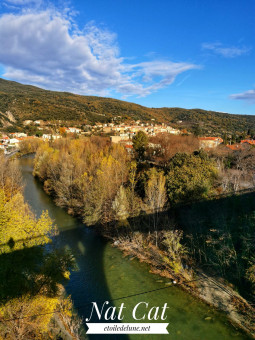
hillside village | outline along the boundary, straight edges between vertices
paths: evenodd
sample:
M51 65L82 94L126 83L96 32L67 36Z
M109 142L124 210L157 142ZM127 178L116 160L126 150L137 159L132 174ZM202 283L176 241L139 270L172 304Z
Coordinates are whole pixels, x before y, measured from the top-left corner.
M149 137L154 137L160 134L185 135L192 134L185 129L180 130L163 123L161 124L146 123L139 121L141 120L134 121L130 124L124 123L117 123L113 122L109 123L97 123L93 125L84 125L82 129L78 127L69 127L61 126L62 122L58 121L54 126L51 122L40 120L26 120L22 123L24 127L23 132L7 132L3 131L0 135L0 151L2 151L6 154L10 154L19 150L19 145L22 141L35 138L45 141L52 141L64 137L69 137L78 138L82 136L98 135L110 137L111 142L122 144L128 152L132 152L133 146L132 138L140 131L144 132ZM220 137L197 136L201 148L208 149L214 148L223 143L231 150L242 150L245 144L255 145L255 141L254 137L241 140L240 143L232 143L228 144ZM150 142L150 146L153 148L154 144Z

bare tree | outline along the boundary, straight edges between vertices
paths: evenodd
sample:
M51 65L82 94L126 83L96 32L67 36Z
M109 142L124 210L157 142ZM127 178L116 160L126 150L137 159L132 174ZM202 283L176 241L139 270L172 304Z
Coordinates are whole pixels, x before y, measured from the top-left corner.
M146 184L145 191L145 202L147 206L148 211L153 214L153 224L156 235L156 245L157 247L158 240L157 233L158 225L158 213L162 210L165 205L167 199L166 196L166 189L165 185L166 181L164 174L162 171L157 171L156 167L149 170L148 175L148 180Z

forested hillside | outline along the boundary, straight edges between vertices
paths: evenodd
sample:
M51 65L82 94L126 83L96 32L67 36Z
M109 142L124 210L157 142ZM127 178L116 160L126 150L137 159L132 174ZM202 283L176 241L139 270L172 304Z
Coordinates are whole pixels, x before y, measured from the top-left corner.
M20 84L16 82L4 80L0 78L0 124L7 126L10 124L15 125L21 125L23 121L27 119L36 120L40 119L47 120L77 121L83 124L89 124L97 122L106 122L111 121L114 117L123 120L121 121L134 120L151 121L168 123L175 127L186 129L204 134L213 135L222 135L225 133L247 133L248 130L255 130L255 116L229 114L198 109L166 108L148 108L136 104L110 98L76 95L71 93L48 91L33 86Z

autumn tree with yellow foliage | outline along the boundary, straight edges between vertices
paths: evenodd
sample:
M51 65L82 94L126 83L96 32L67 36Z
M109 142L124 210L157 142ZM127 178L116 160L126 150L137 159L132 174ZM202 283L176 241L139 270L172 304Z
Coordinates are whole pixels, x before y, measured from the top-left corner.
M47 212L43 212L39 218L35 217L24 200L21 189L21 177L15 161L2 158L0 165L0 259L0 337L7 339L37 339L44 338L44 334L49 331L50 320L59 302L59 283L68 278L68 270L74 268L74 259L71 253L60 249L52 250L43 246L51 243L51 239L57 232ZM37 314L41 315L37 317L33 317Z
M125 184L128 178L130 162L129 157L123 147L119 145L110 145L105 139L91 138L85 138L78 140L64 140L58 141L51 147L46 143L39 148L35 158L34 175L38 177L44 184L44 189L54 197L58 205L67 209L69 213L74 214L82 215L86 224L105 223L111 221L114 217L114 212L112 208L112 204L119 190L120 186Z

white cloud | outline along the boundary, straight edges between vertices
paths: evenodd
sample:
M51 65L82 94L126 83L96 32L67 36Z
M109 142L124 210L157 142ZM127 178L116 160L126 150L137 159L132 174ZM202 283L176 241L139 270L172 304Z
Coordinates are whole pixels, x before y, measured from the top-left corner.
M244 46L242 47L231 46L233 47L226 47L221 44L222 43L216 42L218 43L206 43L202 44L202 49L204 49L209 50L218 55L220 55L226 58L232 58L240 56L248 53L248 52L252 49Z
M244 93L234 94L229 97L232 99L240 100L244 100L252 103L255 103L255 90L250 90L243 92Z
M132 95L145 96L173 83L177 75L188 70L198 68L198 66L190 63L176 63L158 60L133 64L127 63L120 55L115 35L92 24L86 26L82 31L78 30L72 18L53 10L45 10L40 12L28 11L17 14L6 14L0 17L0 62L5 68L4 77L22 82L29 83L53 90L61 90L85 94L107 95L113 91L126 95ZM11 0L21 2L27 0Z
M41 0L6 0L6 3L10 3L10 4L19 6L22 5L33 4L40 3L43 1Z

